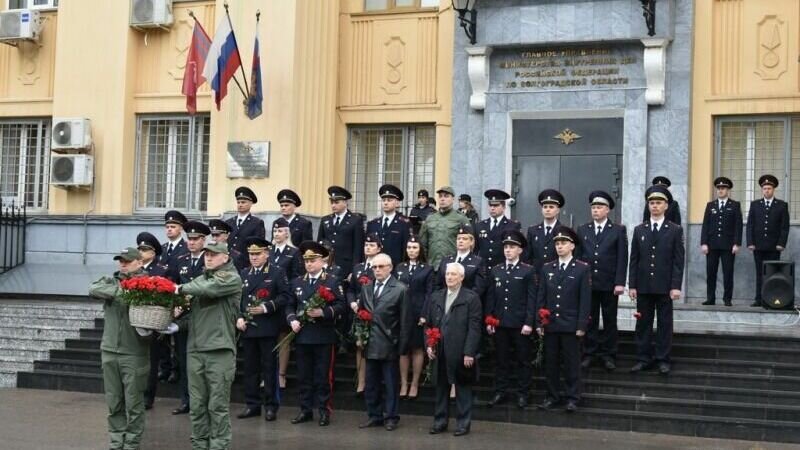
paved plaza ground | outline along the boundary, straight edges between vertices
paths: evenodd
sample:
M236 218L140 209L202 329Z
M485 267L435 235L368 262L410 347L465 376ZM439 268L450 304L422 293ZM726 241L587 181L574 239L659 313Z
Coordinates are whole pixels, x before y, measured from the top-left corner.
M288 422L298 411L294 408L281 409L277 422L268 423L259 418L243 420L233 419L234 449L331 449L366 450L417 449L434 448L438 450L537 449L600 450L633 449L642 450L675 449L797 449L797 445L781 444L766 444L744 441L696 438L679 436L542 427L484 422L474 422L470 436L456 438L449 434L430 437L427 432L431 422L430 417L410 416L402 417L399 429L392 433L381 429L358 430L357 425L366 417L357 412L336 412L331 427L321 428L314 423L292 425ZM105 405L102 395L55 391L15 389L0 389L0 450L90 450L107 448L107 436L105 426ZM172 416L170 412L176 401L169 399L158 399L154 409L148 412L143 449L189 449L189 416ZM234 404L231 411L235 414L242 406Z

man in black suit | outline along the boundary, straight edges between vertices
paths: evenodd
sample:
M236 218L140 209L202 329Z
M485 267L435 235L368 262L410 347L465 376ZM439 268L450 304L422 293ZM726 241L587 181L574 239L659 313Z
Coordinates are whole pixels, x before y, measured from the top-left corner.
M510 198L510 194L498 189L491 189L484 192L484 195L488 202L489 214L489 218L479 222L476 226L476 250L478 254L483 260L487 272L504 260L502 240L505 234L513 230L519 231L521 227L520 223L516 220L510 220L505 215L506 203Z
M615 370L616 366L617 338L618 334L617 323L618 297L623 293L627 274L628 254L628 240L625 225L612 223L608 218L609 213L615 206L615 201L611 195L603 191L593 191L589 197L592 221L579 227L580 250L576 254L577 258L589 264L591 268L591 319L589 324L582 367L589 368L597 359L602 360L605 369L609 371ZM603 321L603 331L598 330L601 314Z
M754 302L751 306L763 306L761 289L763 280L763 262L770 260L779 260L781 252L786 248L789 232L790 218L787 203L774 197L776 189L779 183L775 176L767 174L759 178L763 199L751 201L747 223L747 248L753 252L756 269L756 290Z
M351 193L341 186L332 186L327 189L331 206L332 214L323 217L318 230L317 241L328 240L333 246L337 264L343 268L345 277L349 275L354 265L363 261L363 247L365 230L362 215L349 211L347 201L352 198Z
M670 354L672 341L673 319L673 301L680 299L684 265L685 250L682 226L665 219L664 214L672 199L671 194L665 186L657 185L647 189L645 195L651 214L650 220L637 226L634 231L629 264L629 295L637 304L637 310L641 316L636 324L635 339L637 350L637 363L631 368L631 372L638 372L648 368L655 362L660 373L665 375L670 372ZM657 332L655 336L655 355L653 351L653 321L657 314L658 324Z
M561 386L559 372L563 373L564 387L567 403L565 410L570 413L577 411L577 405L580 400L580 346L579 339L585 335L589 319L589 311L591 303L591 270L588 264L572 256L579 239L577 234L571 228L563 226L557 229L554 239L558 259L548 263L540 270L537 298L537 311L549 311L549 317L546 324L541 313L535 314L536 330L540 337L544 339L544 356L547 392L547 397L538 407L547 411L560 402Z
M527 231L527 251L522 257L538 271L542 267L544 263L551 261L556 258L555 249L552 239L554 234L553 231L562 224L558 219L560 213L560 209L564 206L565 200L563 196L559 191L552 189L546 189L539 194L538 199L541 206L543 218L543 222L537 225L530 226Z
M249 187L242 186L235 189L235 194L237 205L237 215L228 219L227 222L231 230L231 232L227 240L229 251L235 249L243 255L247 253L244 247L244 241L249 237L256 237L265 238L266 229L263 220L251 214L252 207L258 200L256 195ZM246 258L239 258L233 261L238 270L242 270L247 265Z
M291 240L294 247L298 247L303 241L309 240L313 240L313 227L311 222L304 217L296 213L296 208L300 207L302 203L298 194L289 189L284 189L278 192L277 199L279 203L282 217L288 222L291 233Z
M722 261L724 290L723 299L725 306L731 306L733 290L734 260L741 246L743 223L740 203L729 198L729 193L733 186L733 182L727 177L718 177L714 182L717 194L717 199L707 203L701 230L701 252L706 255L707 263L706 267L707 299L702 305L715 305L717 276L720 260Z
M414 325L407 293L407 286L392 276L393 268L391 258L384 252L372 258L372 269L374 273L374 281L363 286L358 298L358 308L367 310L372 314L372 318L369 338L364 349L366 361L366 382L365 395L368 419L360 428L384 426L387 431L392 431L397 428L399 420L399 356L406 353L411 332Z
M426 346L428 356L436 371L436 399L433 425L429 431L430 434L438 434L447 430L449 419L449 402L450 386L455 385L455 399L457 411L455 437L469 434L471 423L471 410L473 402L472 386L477 380L477 362L476 357L480 346L482 310L480 298L471 290L461 288L464 277L463 265L452 263L445 268L445 278L446 288L432 293L426 319L426 329L439 328L442 338L435 347Z
M279 405L277 389L277 355L274 349L277 344L277 338L285 323L284 310L290 299L290 292L286 274L282 268L270 263L269 253L272 244L264 238L250 237L245 241L250 263L249 267L241 271L240 275L243 281L243 287L239 315L236 326L240 333L244 356L244 387L246 407L237 417L242 419L261 415L262 404L265 411L265 421L275 421Z
M492 406L503 402L510 387L511 365L516 363L517 403L518 408L525 408L528 404L532 373L531 350L531 334L533 330L536 299L536 276L534 267L521 261L521 256L527 243L521 232L512 229L503 239L505 262L495 266L490 273L485 308L486 316L499 320L499 325L486 324L487 333L494 336L496 355L496 377L495 394L488 405Z
M409 219L403 215L397 212L398 205L404 198L402 191L398 188L390 184L385 184L379 188L379 194L382 200L382 215L371 220L367 223L366 230L366 234L376 233L380 236L383 246L383 252L387 254L391 257L393 266L397 266L402 262L405 250L406 244L411 233L411 225Z
M317 406L319 413L319 426L329 426L332 408L331 403L334 345L337 341L336 318L342 314L346 307L342 288L335 276L327 274L323 269L329 252L323 245L313 241L304 241L299 247L304 261L306 274L291 281L291 299L286 308L286 319L296 336L294 340L295 348L300 400L300 412L292 421L293 425L313 420L313 407ZM318 293L323 286L335 295L334 300L319 308L311 309L307 315L314 320L302 324L298 317L305 311L307 302Z
M670 202L665 213L665 219L681 226L681 217L679 203L673 199ZM671 182L666 176L655 176L652 181L652 185L655 186L659 185L668 188L671 186ZM647 203L644 208L643 217L643 222L647 222L650 217L649 205Z
M164 379L169 376L170 364L170 349L168 336L156 334L150 344L150 370L144 395L144 403L146 411L153 408L159 378ZM136 237L137 247L140 253L144 272L151 276L167 277L167 268L158 262L162 249L161 245L155 236L147 232L142 232ZM159 366L163 360L164 364Z
M164 267L167 272L167 276L174 282L179 282L175 260L180 256L188 252L186 241L183 238L184 225L187 221L186 217L178 211L172 210L165 213L165 233L167 240L161 247L162 249L158 261L160 265Z

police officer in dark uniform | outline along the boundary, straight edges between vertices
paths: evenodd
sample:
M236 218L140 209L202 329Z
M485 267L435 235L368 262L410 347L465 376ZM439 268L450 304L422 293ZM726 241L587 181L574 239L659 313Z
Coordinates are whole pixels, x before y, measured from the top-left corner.
M238 251L243 255L247 253L244 247L244 242L247 238L252 236L264 238L266 232L263 220L252 215L250 211L252 207L258 200L256 194L248 187L242 186L235 189L235 194L237 205L237 215L230 218L226 221L232 230L227 240L229 250L234 249ZM239 260L240 264L245 263L244 258L240 257ZM241 267L237 264L237 269L241 270L245 266Z
M209 227L200 221L190 221L183 224L188 240L188 251L177 258L176 263L179 280L178 284L186 284L202 274L205 268L204 251L206 238L210 233ZM181 402L180 406L171 412L175 415L189 413L189 401L187 363L188 328L181 328L175 335L175 351L180 373L179 378L179 394ZM176 315L176 320L192 312L181 307Z
M562 224L558 218L561 208L565 205L565 200L563 196L559 191L552 189L546 189L539 194L538 199L542 209L543 218L543 222L537 225L530 226L527 231L527 251L523 258L530 264L533 265L536 270L540 270L544 263L551 261L556 258L555 248L552 239L554 234L554 230Z
M548 410L560 402L561 386L559 372L563 373L567 404L565 408L567 412L575 412L580 398L580 340L586 333L591 302L591 270L588 264L574 257L573 253L578 243L578 236L570 227L562 226L557 229L553 239L558 258L544 265L539 275L539 289L537 295L537 311L544 310L549 311L549 323L543 323L542 315L537 312L535 316L537 334L544 339L544 356L547 391L547 396L542 404L538 405L540 409Z
M289 222L281 216L272 223L272 235L273 239L270 254L270 259L272 263L280 267L285 271L288 278L291 279L304 274L303 263L297 248L292 245L293 239L289 241L290 226Z
M429 192L425 189L420 189L417 193L418 202L412 207L408 217L411 219L414 235L418 235L423 221L431 214L436 212L436 210L430 203L430 199Z
M188 252L186 242L183 238L184 225L187 221L186 217L178 211L172 210L165 213L165 232L167 240L162 246L158 263L166 268L169 278L175 282L179 282L177 271L175 267L175 260L180 256Z
M269 252L272 244L264 238L250 237L244 243L249 255L250 266L240 272L243 284L240 312L236 325L240 332L244 355L244 385L246 408L236 417L241 418L260 416L263 404L266 422L275 420L279 404L277 392L278 386L277 374L278 366L277 354L273 351L277 343L277 338L285 323L285 313L284 309L290 300L290 291L286 274L282 268L270 263ZM263 381L263 388L259 387Z
M491 406L504 402L510 386L511 365L516 363L517 399L517 406L522 409L528 405L532 372L531 349L531 334L533 330L536 299L536 276L534 268L520 259L527 244L526 240L520 231L512 230L506 234L502 241L503 245L504 261L493 268L490 273L485 305L485 316L499 319L499 326L486 325L487 333L494 336L496 355L496 367L495 394L489 404Z
M338 264L349 274L353 266L363 261L363 246L365 229L362 215L349 211L347 201L352 198L351 193L341 186L332 186L327 189L332 210L332 214L323 217L318 230L317 241L328 239L334 247Z
M382 200L382 204L383 214L369 221L366 230L367 234L372 233L376 233L380 236L383 246L383 252L389 255L392 260L393 266L396 267L402 262L406 244L411 233L411 225L409 219L397 211L398 205L404 198L402 191L394 185L386 184L379 188L379 194Z
M301 200L298 194L289 189L284 189L278 192L277 201L279 202L282 218L288 222L291 233L293 247L299 246L301 242L308 240L313 240L313 228L312 224L309 220L295 212L296 208L299 208L302 204Z
M330 422L334 345L337 341L335 321L346 307L343 293L338 280L323 271L328 252L325 247L315 241L304 241L299 248L305 264L306 275L293 279L290 286L291 298L286 308L287 321L297 335L294 340L296 352L296 360L300 393L300 413L291 421L294 425L312 420L315 403L319 411L319 426L327 426ZM321 286L327 287L335 296L334 301L323 307L308 313L315 321L302 324L298 319L298 315L304 311L308 300L317 293Z
M510 199L510 194L496 188L485 191L484 195L488 202L489 210L489 218L485 219L477 224L476 229L476 250L479 256L483 259L487 273L496 265L504 261L502 238L509 232L513 230L520 231L521 226L518 221L508 219L505 215L506 202Z
M456 243L457 254L446 256L440 261L439 269L434 276L435 289L443 289L446 287L445 280L446 265L453 262L459 262L464 268L465 274L462 287L473 290L481 299L486 291L486 275L487 271L485 263L482 258L474 252L475 239L474 234L474 229L469 225L463 225L457 230Z
M617 339L618 335L617 322L618 296L624 293L624 288L627 276L628 252L628 241L626 227L620 224L614 224L608 218L609 212L616 206L613 197L605 191L593 191L589 197L592 220L578 228L580 251L576 253L575 257L589 264L591 268L591 317L586 338L585 355L581 367L588 368L598 359L602 360L605 369L612 372L616 367ZM599 331L599 324L602 313L603 331Z
M229 224L225 221L218 219L211 219L208 223L212 238L215 242L222 243L227 243L232 230ZM249 266L249 260L246 252L241 252L237 249L229 248L230 259L233 261L235 266L245 268Z
M668 374L670 370L670 358L673 324L673 301L680 299L684 265L685 248L683 230L681 226L666 219L664 214L673 197L665 185L655 185L646 190L645 197L649 205L651 215L650 220L637 226L634 230L631 246L629 270L629 295L636 303L637 311L641 316L636 324L635 335L638 362L629 370L636 372L649 368L655 362L661 374ZM655 341L655 353L653 353L653 320L657 317L658 325Z
M747 223L747 247L753 252L756 269L756 290L754 302L751 306L763 306L761 290L763 278L763 262L770 260L779 260L781 252L785 249L788 240L790 216L787 203L774 197L776 189L779 183L775 176L767 174L759 178L763 199L751 201Z
M167 337L158 334L151 340L150 357L150 370L144 395L144 404L146 410L152 409L157 389L158 378L164 379L168 376L170 369L170 347ZM143 264L142 268L144 272L151 276L167 277L167 268L158 262L162 249L161 245L155 236L147 232L141 232L136 239L137 245ZM164 361L163 365L159 364Z
M472 204L472 199L471 195L467 194L459 194L459 207L458 211L468 217L472 226L475 226L479 220L479 216L477 212Z
M716 297L716 286L717 276L720 260L722 261L724 290L723 295L724 306L732 306L734 262L742 242L743 221L740 203L729 198L729 193L733 186L733 182L729 178L719 177L713 181L717 192L717 199L708 202L705 210L701 233L701 252L706 255L707 293L707 299L702 305L714 305Z
M665 217L668 220L681 226L681 217L680 208L678 202L673 199L669 203ZM666 176L655 176L652 181L652 186L660 185L668 188L671 186L671 182ZM646 203L643 214L643 222L647 222L650 217L650 213L648 205Z

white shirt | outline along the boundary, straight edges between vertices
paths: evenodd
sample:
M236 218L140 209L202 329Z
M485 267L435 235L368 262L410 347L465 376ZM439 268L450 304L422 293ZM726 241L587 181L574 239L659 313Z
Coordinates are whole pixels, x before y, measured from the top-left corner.
M287 222L291 223L294 219L296 216L296 214L294 214L288 217L284 216L284 218Z
M544 220L543 223L545 227L549 227L551 228L551 232L554 227L555 227L557 220L554 220L551 222L546 221L548 220Z
M339 214L334 214L334 223L335 223L337 218L338 218L340 223L343 221L348 211L349 210L345 210L343 213Z
M765 198L763 199L767 207L770 207L772 202L774 201L774 197L769 199Z
M384 214L382 220L381 224L383 224L386 220L388 217L388 222L390 225L393 221L396 215L396 212L392 212L391 214Z
M506 267L511 266L513 266L512 267L517 265L519 261L519 259L512 261L506 260Z
M284 251L287 246L287 245L285 242L281 245L276 245L275 248L276 251L280 251L282 255Z
M466 252L458 252L456 256L456 260L457 262L460 257L462 261L465 259L466 259L470 252L468 251Z
M727 198L718 198L717 201L717 206L721 208L728 203L729 199Z
M650 223L651 221L650 226L651 232L653 228L653 224L657 224L657 229L660 231L665 220L665 217L662 216L659 220L654 220L651 216Z
M594 221L595 229L596 232L597 230L597 228L600 227L601 229L605 228L606 224L609 221L606 219L602 222L600 222Z
M237 223L241 221L242 223L250 214L251 213L247 213L243 215L242 214L238 214L237 217Z
M560 268L562 264L564 267L564 268L568 267L570 263L573 258L571 257L567 258L563 258L559 257L559 266Z
M182 239L182 236L180 236L173 240L170 240L169 243L172 244L174 250L177 247Z

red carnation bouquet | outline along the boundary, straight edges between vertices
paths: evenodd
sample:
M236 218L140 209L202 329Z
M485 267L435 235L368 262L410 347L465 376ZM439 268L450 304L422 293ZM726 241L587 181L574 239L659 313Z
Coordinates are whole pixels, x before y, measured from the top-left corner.
M437 348L438 344L442 337L441 330L437 327L432 327L425 330L426 342L426 346L431 348L435 350Z
M248 309L252 307L261 307L265 303L268 298L270 294L269 290L265 288L259 288L254 294L249 296L248 303L247 305ZM256 327L258 326L254 319L253 314L248 311L245 311L244 315L248 326Z
M544 358L544 341L543 337L539 337L538 342L537 349L535 357L533 361L533 365L538 368L542 366ZM538 316L541 328L543 328L550 324L551 311L546 308L540 308L538 311Z
M119 297L130 306L158 306L171 309L176 305L182 303L182 297L175 293L176 285L169 279L159 276L141 276L126 279L121 281L120 285L123 291Z
M309 316L309 311L313 309L321 308L332 303L336 297L332 290L326 286L321 285L313 295L306 301L306 305L302 311L296 315L296 320L298 320L302 326L308 323L314 323L316 318ZM278 350L288 345L292 342L296 335L295 331L290 331L276 346L273 350Z
M640 320L642 316L642 314L638 311L637 311L633 313L633 317L637 320Z
M355 345L359 348L365 348L369 340L372 321L372 312L362 308L357 311L352 328L351 335L355 342Z
M369 284L371 281L371 280L368 276L364 275L362 275L357 279L358 283L362 286Z
M550 320L551 312L549 309L545 308L540 308L538 312L538 314L540 321L541 326L544 327L550 324Z
M500 320L498 319L493 315L489 315L485 317L485 325L495 328L499 327L500 323Z

